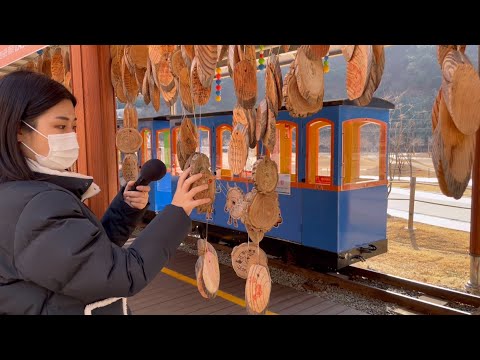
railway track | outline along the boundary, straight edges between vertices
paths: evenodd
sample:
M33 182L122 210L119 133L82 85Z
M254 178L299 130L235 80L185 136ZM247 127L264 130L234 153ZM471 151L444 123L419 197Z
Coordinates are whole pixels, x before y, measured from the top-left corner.
M316 290L316 281L334 286L372 298L393 304L395 307L390 310L399 314L450 315L470 315L480 308L480 297L461 292L374 271L357 268L353 266L345 268L338 272L322 272L286 263L278 259L269 259L269 266L307 278L307 289ZM216 249L228 253L232 252L232 247L215 243L211 243ZM187 242L195 245L198 237L189 237Z

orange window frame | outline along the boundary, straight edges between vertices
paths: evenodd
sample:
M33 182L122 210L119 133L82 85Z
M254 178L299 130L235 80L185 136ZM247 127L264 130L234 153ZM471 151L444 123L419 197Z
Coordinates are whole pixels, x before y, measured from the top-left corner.
M179 175L177 172L177 167L180 168L180 165L178 164L177 151L177 141L179 130L179 126L178 126L171 128L171 171L172 175Z
M306 128L306 162L307 184L315 185L317 184L316 180L317 174L319 157L318 154L318 144L319 146L318 131L325 126L330 126L331 135L330 146L331 151L330 160L330 176L328 177L321 178L320 185L332 185L334 176L334 147L335 129L334 122L325 118L317 118L308 122ZM318 126L315 126L317 122Z
M294 122L285 120L277 121L276 126L277 131L281 131L280 130L283 125L284 127L288 125L290 127L289 131L288 138L282 138L280 133L278 139L280 143L277 145L280 147L279 152L280 161L279 174L291 174L291 182L296 184L298 177L298 157L299 149L298 145L299 139L299 135L298 124ZM293 175L291 170L292 158L292 133L295 128L296 133L295 142L296 153L295 154L295 172ZM285 157L289 157L290 161L282 163L281 159ZM266 154L271 157L271 152L267 149ZM286 145L282 146L282 141Z
M221 176L231 177L232 175L231 169L227 168L223 168L223 133L226 131L230 131L231 135L233 132L233 126L226 124L222 124L217 127L216 136L216 165L217 177L223 177Z
M370 118L355 118L343 122L342 127L342 173L342 185L341 183L342 190L350 190L378 186L387 184L386 171L386 150L387 146L386 141L387 134L386 133L387 126L385 122ZM356 142L352 145L360 149L361 145L360 129L364 125L372 123L378 125L380 130L379 149L379 180L374 180L357 183L351 182L345 184L345 178L346 166L348 159L347 157L349 152L352 153L353 149L348 150L346 147L345 134L345 126L352 123L358 123L358 127L353 130L352 136L355 136ZM357 161L355 172L360 175L360 161Z
M164 129L156 130L155 144L156 154L155 154L158 159L157 155L158 153L160 135L163 134L168 134L166 135L170 136L170 129L168 128L166 129ZM167 170L167 172L171 172L172 160L171 154L170 156L169 163L165 163ZM172 142L171 141L169 142L170 154L172 151Z

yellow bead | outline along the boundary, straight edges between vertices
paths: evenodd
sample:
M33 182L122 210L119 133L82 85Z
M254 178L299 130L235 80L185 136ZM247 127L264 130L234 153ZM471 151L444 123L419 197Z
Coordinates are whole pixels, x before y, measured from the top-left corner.
M324 65L323 69L324 71L324 73L328 73L329 71L329 66L328 65Z
M221 74L221 69L220 68L216 68L216 74Z
M221 101L221 96L216 96L216 101L219 102Z

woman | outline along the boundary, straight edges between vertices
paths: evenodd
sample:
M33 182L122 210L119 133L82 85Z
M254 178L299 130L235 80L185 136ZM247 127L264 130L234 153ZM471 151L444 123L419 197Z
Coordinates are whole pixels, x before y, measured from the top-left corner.
M129 297L137 293L153 280L191 229L190 212L197 206L208 203L211 199L193 200L194 194L206 189L207 184L190 189L192 183L200 178L201 174L189 177L189 169L181 175L172 202L145 228L128 249L122 247L145 212L148 200L149 186L138 187L138 191L129 191L133 182L129 182L117 195L100 222L82 202L100 192L91 177L66 171L78 158L78 145L75 131L76 121L74 109L77 100L64 86L38 73L19 71L0 78L0 314L83 314L88 305L97 302L104 306L93 311L93 314L123 314L122 300L101 302L103 299Z

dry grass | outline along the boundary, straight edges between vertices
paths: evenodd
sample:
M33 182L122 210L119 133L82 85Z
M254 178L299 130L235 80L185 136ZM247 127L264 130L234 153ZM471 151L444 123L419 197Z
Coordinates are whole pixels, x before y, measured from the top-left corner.
M441 194L441 190L437 184L421 184L417 183L416 186L416 191L421 191ZM395 182L394 184L393 182L393 187L398 188L406 189L410 189L410 185L409 182ZM472 193L471 188L467 188L464 193L462 197L471 197Z
M415 230L411 233L406 228L407 220L393 217L388 217L387 232L389 244L388 252L370 259L363 263L356 264L358 267L375 270L427 283L464 291L465 285L469 279L469 233L465 232L447 229L419 223L415 223Z

